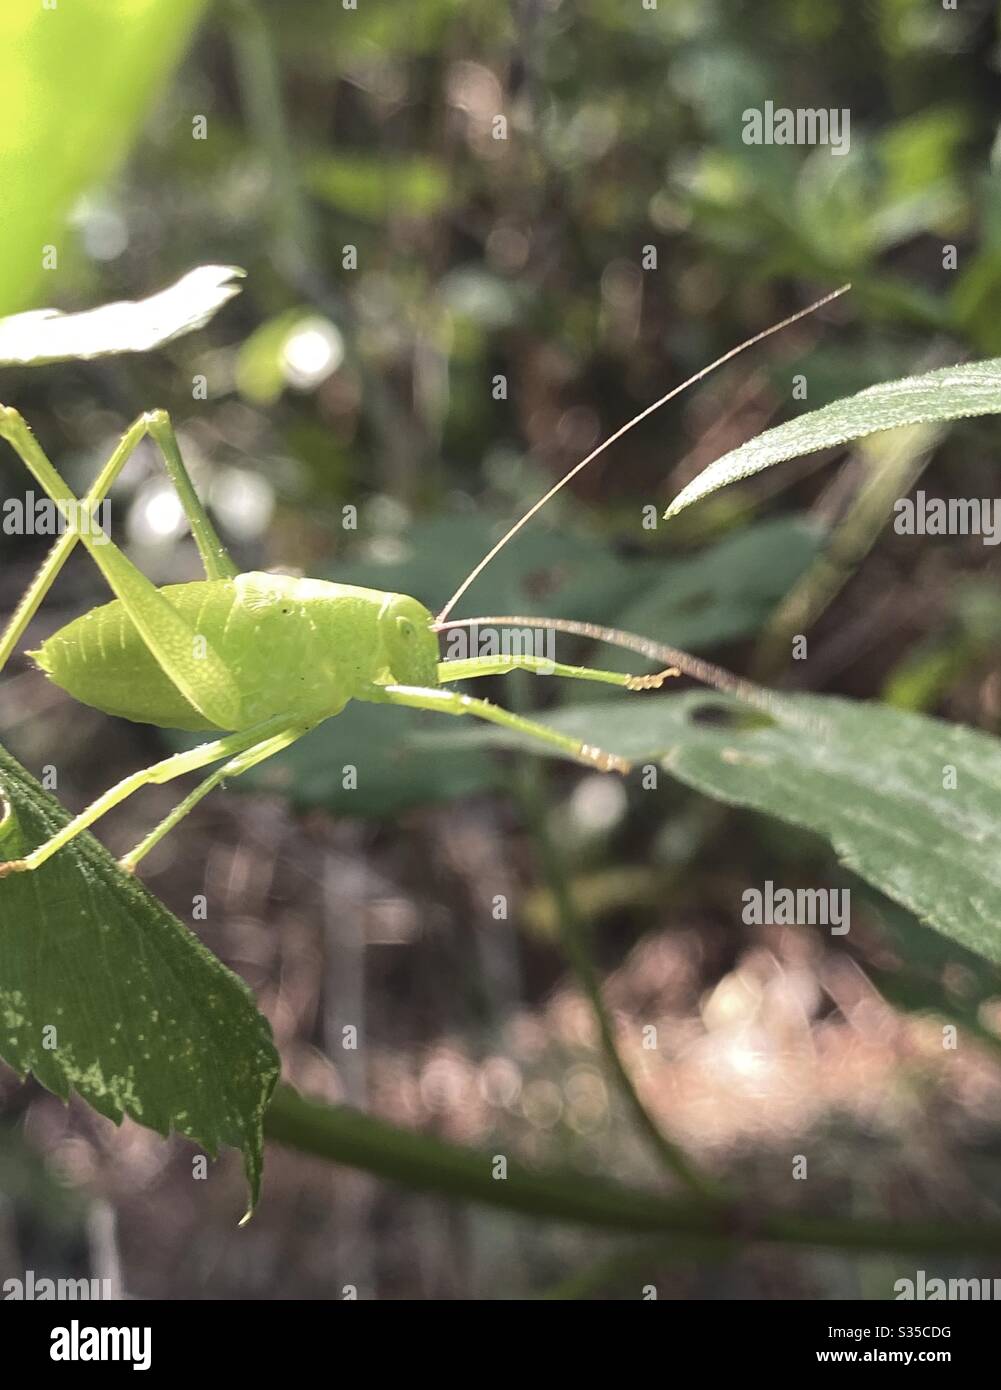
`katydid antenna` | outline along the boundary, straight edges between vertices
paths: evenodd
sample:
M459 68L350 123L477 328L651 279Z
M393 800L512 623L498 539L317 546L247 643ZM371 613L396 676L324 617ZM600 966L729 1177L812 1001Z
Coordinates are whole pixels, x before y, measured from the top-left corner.
M848 283L732 348L645 408L606 439L571 469L534 504L521 517L488 552L465 578L437 615L432 630L441 630L457 602L496 556L537 513L580 472L633 428L674 398L747 349L819 310L848 291L852 286Z

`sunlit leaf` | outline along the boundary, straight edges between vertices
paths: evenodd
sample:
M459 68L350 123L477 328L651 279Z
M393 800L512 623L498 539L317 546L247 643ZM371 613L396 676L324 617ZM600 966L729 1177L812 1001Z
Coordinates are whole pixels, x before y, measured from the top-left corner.
M207 265L193 269L167 288L139 301L117 301L86 312L66 313L51 309L36 310L0 319L0 364L24 364L88 358L115 353L148 351L202 326L227 302L240 292L241 286L233 282L246 274L238 267Z

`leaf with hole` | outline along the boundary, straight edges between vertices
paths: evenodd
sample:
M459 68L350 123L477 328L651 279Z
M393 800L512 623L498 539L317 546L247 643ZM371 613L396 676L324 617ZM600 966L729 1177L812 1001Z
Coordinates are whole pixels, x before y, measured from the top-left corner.
M691 692L598 703L560 711L545 722L640 763L657 763L684 783L726 804L751 808L824 836L847 867L950 939L992 962L1001 962L1001 743L982 732L882 705L824 696L768 694L771 719L715 692ZM510 734L476 734L475 743L518 743Z

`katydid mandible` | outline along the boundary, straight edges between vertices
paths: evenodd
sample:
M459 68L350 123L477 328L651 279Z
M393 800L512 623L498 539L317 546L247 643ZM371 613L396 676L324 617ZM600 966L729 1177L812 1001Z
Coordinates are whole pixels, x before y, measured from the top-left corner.
M23 859L0 862L0 876L33 870L139 788L218 764L120 863L129 872L214 787L278 753L355 699L486 720L602 771L629 772L627 760L475 697L445 688L448 683L521 670L614 685L633 691L653 689L682 671L708 684L754 698L762 693L712 665L647 638L591 624L532 616L448 620L454 605L504 545L574 476L648 415L746 348L822 307L849 288L845 286L727 352L634 417L577 464L516 522L470 573L436 616L410 596L291 576L237 571L190 481L167 413L145 413L129 428L83 500L75 498L17 411L0 405L0 433L60 510L65 527L0 637L1 670L77 542L84 545L116 597L67 624L31 653L41 671L75 698L108 714L163 727L213 733L212 739L127 776ZM157 588L96 525L97 510L138 443L147 435L157 444L187 517L205 572L205 579ZM438 632L475 623L533 625L610 642L661 663L663 669L645 676L562 664L529 655L484 656L441 662Z

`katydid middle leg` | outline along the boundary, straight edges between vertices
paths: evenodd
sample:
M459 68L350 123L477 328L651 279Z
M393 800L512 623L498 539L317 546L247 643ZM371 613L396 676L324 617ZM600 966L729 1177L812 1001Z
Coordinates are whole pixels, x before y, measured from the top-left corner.
M563 734L545 725L513 713L487 701L445 689L395 685L381 687L380 699L392 704L444 713L456 716L470 715L530 737L557 749L587 766L604 771L628 772L632 766L627 760Z

